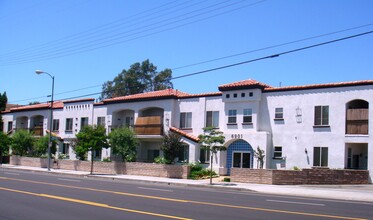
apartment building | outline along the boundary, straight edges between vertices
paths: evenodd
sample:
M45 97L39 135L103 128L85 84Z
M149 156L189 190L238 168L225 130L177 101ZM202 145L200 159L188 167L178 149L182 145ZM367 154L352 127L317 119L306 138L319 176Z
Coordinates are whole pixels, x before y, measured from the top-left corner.
M112 129L124 126L133 128L140 143L137 149L137 161L153 162L154 158L163 154L160 150L163 135L169 132L181 134L185 149L179 154L179 162L193 162L210 163L208 152L201 150L198 137L206 126L213 126L224 133L226 151L219 152L212 162L214 169L221 174L229 174L232 167L249 168L257 168L257 161L253 155L258 146L265 151L265 168L278 169L306 168L318 166L333 168L361 169L373 171L373 138L371 134L373 113L369 103L373 103L373 80L285 87L273 87L251 79L218 86L219 92L200 94L190 94L173 89L170 89L107 99L95 104L94 99L71 100L55 102L53 108L52 133L60 144L59 152L68 154L72 160L76 157L70 145L81 128L86 125L100 124L105 126L109 134ZM14 108L2 113L4 122L4 131L10 134L18 129L30 129L37 135L45 135L49 130L50 107L48 103ZM94 153L93 159L102 159L111 156L110 148Z

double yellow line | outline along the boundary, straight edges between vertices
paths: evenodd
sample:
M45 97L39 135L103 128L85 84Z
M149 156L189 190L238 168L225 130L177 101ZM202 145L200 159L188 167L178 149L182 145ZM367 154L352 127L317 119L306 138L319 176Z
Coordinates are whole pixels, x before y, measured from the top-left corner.
M247 206L241 206L225 204L204 202L189 200L183 200L170 198L129 193L98 189L66 185L60 184L50 183L28 180L4 177L0 177L0 179L7 180L23 182L53 186L75 189L106 193L127 196L168 201L182 203L188 203L193 204L213 206L248 210L278 213L307 216L329 218L335 219L358 220L367 220L363 218L356 218L350 217L321 214L300 212L281 210L264 208L251 207ZM141 211L137 210L127 209L118 207L110 206L106 204L98 203L87 201L51 195L34 193L23 191L5 188L0 188L0 190L10 191L13 192L42 197L61 200L71 202L112 209L142 214L162 217L174 219L189 219L186 218L174 216L155 213Z

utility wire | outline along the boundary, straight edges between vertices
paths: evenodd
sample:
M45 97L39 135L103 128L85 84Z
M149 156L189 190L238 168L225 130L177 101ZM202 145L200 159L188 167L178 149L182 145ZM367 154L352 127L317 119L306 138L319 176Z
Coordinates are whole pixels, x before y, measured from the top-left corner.
M227 11L222 12L208 17L201 18L201 19L182 24L175 27L172 27L139 36L129 39L121 40L125 37L130 37L134 35L142 34L144 32L148 32L157 29L161 28L164 26L171 25L177 22L182 22L188 19L195 19L196 15L192 15L186 18L180 19L175 21L169 22L164 25L161 25L147 29L143 31L136 32L133 34L122 36L114 37L110 39L104 39L100 42L93 41L89 42L90 44L78 47L79 48L71 48L70 50L66 50L66 48L62 51L56 51L50 52L44 55L40 54L35 57L28 58L24 58L17 60L15 60L8 62L8 65L29 62L53 59L56 58L94 50L101 48L110 46L132 40L134 40L166 31L171 30L176 28L194 23L224 14L237 10L250 6L260 3L264 2L266 0L262 0L257 2ZM211 10L207 12L202 12L196 16L202 16L208 13L223 9L227 8L223 6L222 7ZM229 5L239 4L236 2ZM116 40L120 41L112 42Z
M169 14L168 10L172 10L172 12L180 10L187 8L185 7L181 9L175 10L175 8L189 2L184 2L175 6L173 5L164 9L153 12L156 9L162 8L172 3L177 2L175 1L169 3L138 13L132 16L128 16L100 26L93 28L87 30L79 33L70 35L56 40L51 41L38 45L27 48L20 50L11 52L0 56L5 56L9 57L9 55L18 56L37 52L44 48L51 49L60 47L58 45L66 46L62 44L81 38L88 38L86 37L99 34L105 30L124 25L127 25L133 23L132 21L139 21L136 17L140 17L140 21L150 16L156 14L161 13L165 14ZM145 21L149 20L153 20L161 16L150 18L145 20ZM130 26L138 24L138 22ZM153 13L147 13L151 11ZM120 31L123 28L119 28ZM108 34L104 32L103 34ZM199 4L200 2L196 3Z
M345 29L327 33L314 36L297 40L292 41L275 45L270 46L257 49L239 53L209 60L191 64L178 67L174 68L171 68L172 71L189 67L211 62L215 61L229 58L242 55L274 48L278 47L292 44L305 41L322 37L335 34L344 32L361 28L371 26L373 25L373 23L369 23L369 24L362 25ZM63 94L70 93L96 87L102 87L102 84L100 84L78 89L66 91L60 93L56 93L55 95L59 95ZM13 102L17 102L28 101L37 99L46 97L44 96L40 97L36 97L19 100L11 101Z
M359 37L373 33L373 29L369 31L345 37L316 44L295 49L282 52L270 55L257 58L240 62L227 65L200 71L192 73L181 75L182 76L173 77L169 80L173 80L192 76L199 75L205 73L219 70L233 67L262 60L276 58L280 56L298 52L301 51L334 43L350 39ZM73 99L80 98L89 96L102 94L102 92L96 92L98 93L93 93L89 94L66 98L65 99L55 100L58 101ZM117 91L114 89L109 92L115 91Z
M175 70L176 70L185 68L193 66L199 65L216 61L234 57L248 54L265 50L279 47L288 45L305 41L322 37L344 32L362 28L365 27L372 26L373 24L373 23L369 23L369 24L362 25L355 27L345 29L327 33L319 35L309 37L284 43L274 45L257 49L252 50L230 55L212 59L194 63L186 65L173 68L170 69Z

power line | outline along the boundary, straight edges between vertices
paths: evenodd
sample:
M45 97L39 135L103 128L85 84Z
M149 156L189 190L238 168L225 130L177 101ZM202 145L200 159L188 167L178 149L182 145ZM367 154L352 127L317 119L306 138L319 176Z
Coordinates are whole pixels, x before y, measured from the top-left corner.
M174 21L169 21L171 19L166 19L161 22L168 22L168 23L149 28L141 31L138 31L132 34L128 34L124 36L114 36L109 39L105 38L102 38L98 40L93 40L84 44L82 44L78 47L70 47L43 53L38 55L32 56L29 58L14 58L13 60L9 59L7 63L4 63L8 65L38 61L47 60L56 58L75 54L85 52L102 48L134 40L152 35L174 29L187 25L205 20L214 17L247 7L264 2L265 0L261 0L253 3L229 10L226 10L228 6L233 6L241 2L235 2L229 5L224 5L220 7L210 10L206 12L202 12L197 15L193 14L188 17L184 18ZM224 9L225 11L206 17L186 23L157 31L155 30L157 29L172 25L179 22L183 22L187 20L194 19L198 16L203 16L209 13L214 12L219 10ZM154 30L154 32L149 33L138 36L128 39L122 39L124 38L133 36L148 32ZM201 11L202 9L199 9L180 16L174 17L173 19L190 14L197 11ZM145 28L149 26L159 24L157 23L153 23L150 25L144 26L141 28ZM208 9L211 5L203 9L207 9ZM135 31L138 29L134 29L130 31ZM215 4L214 7L219 4Z
M330 44L350 39L359 37L373 33L373 29L369 31L337 39L324 42L303 47L274 54L257 58L244 61L227 65L200 71L192 73L181 75L182 76L173 77L169 80L173 80L192 76L199 75L205 73L219 70L233 67L262 60L276 58L280 56L289 54L305 50ZM89 96L102 94L102 92L96 92L98 93L94 93L78 96L62 99L56 101L80 98ZM113 90L109 92L116 91L114 90Z
M269 49L271 49L296 43L327 36L336 34L361 28L371 26L373 25L373 23L369 23L369 24L362 25L355 27L345 29L327 33L319 35L317 35L301 39L288 42L274 45L257 49L252 50L230 55L212 59L194 63L186 65L173 68L170 69L175 70L176 70L185 68L193 66L199 65L216 61L234 57L244 55Z
M3 54L0 56L5 56L21 54L28 51L33 52L40 50L42 48L48 48L49 45L56 45L58 43L63 43L67 42L94 34L98 33L103 30L109 29L113 27L119 26L124 24L128 24L130 22L134 20L138 17L142 18L147 17L150 15L156 14L161 12L165 12L170 9L172 9L178 6L185 4L187 2L184 2L181 4L147 14L147 13L155 10L169 5L177 1L178 0L176 0L148 10L138 13L134 15L124 17L120 19L101 25L97 27L93 28L74 34L55 40L44 43L27 48L10 52L8 53ZM139 16L142 15L144 16Z
M371 26L373 25L373 23L369 23L369 24L362 25L345 29L317 35L306 38L301 39L288 42L270 46L257 49L239 53L209 60L191 64L186 65L174 68L171 68L172 71L189 67L211 62L215 61L229 58L242 55L251 53L261 51L278 47L288 45L305 41L318 38L335 34L344 32L361 28ZM100 87L103 85L101 84L99 85L95 85L78 89L66 91L60 93L56 93L55 95L59 95L83 90L91 88ZM28 101L37 99L46 97L44 96L40 96L42 97L36 97L19 100L11 101L13 102L17 102Z

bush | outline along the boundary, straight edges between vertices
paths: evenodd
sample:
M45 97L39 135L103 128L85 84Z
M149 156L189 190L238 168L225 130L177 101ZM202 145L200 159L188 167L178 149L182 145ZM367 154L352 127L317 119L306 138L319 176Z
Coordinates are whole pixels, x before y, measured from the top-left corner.
M190 163L191 169L191 171L189 177L191 179L202 179L209 178L211 173L209 169L203 169L202 165L198 163L192 163L191 165ZM217 176L217 175L213 170L212 172L212 176Z
M109 157L105 157L107 158L103 158L102 162L112 162Z
M230 178L228 177L224 177L223 181L226 182L230 182Z
M68 155L66 154L62 154L62 153L58 155L58 159L67 159L68 157Z
M162 157L156 157L155 159L154 157L154 162L158 164L169 164L170 163L166 158Z

